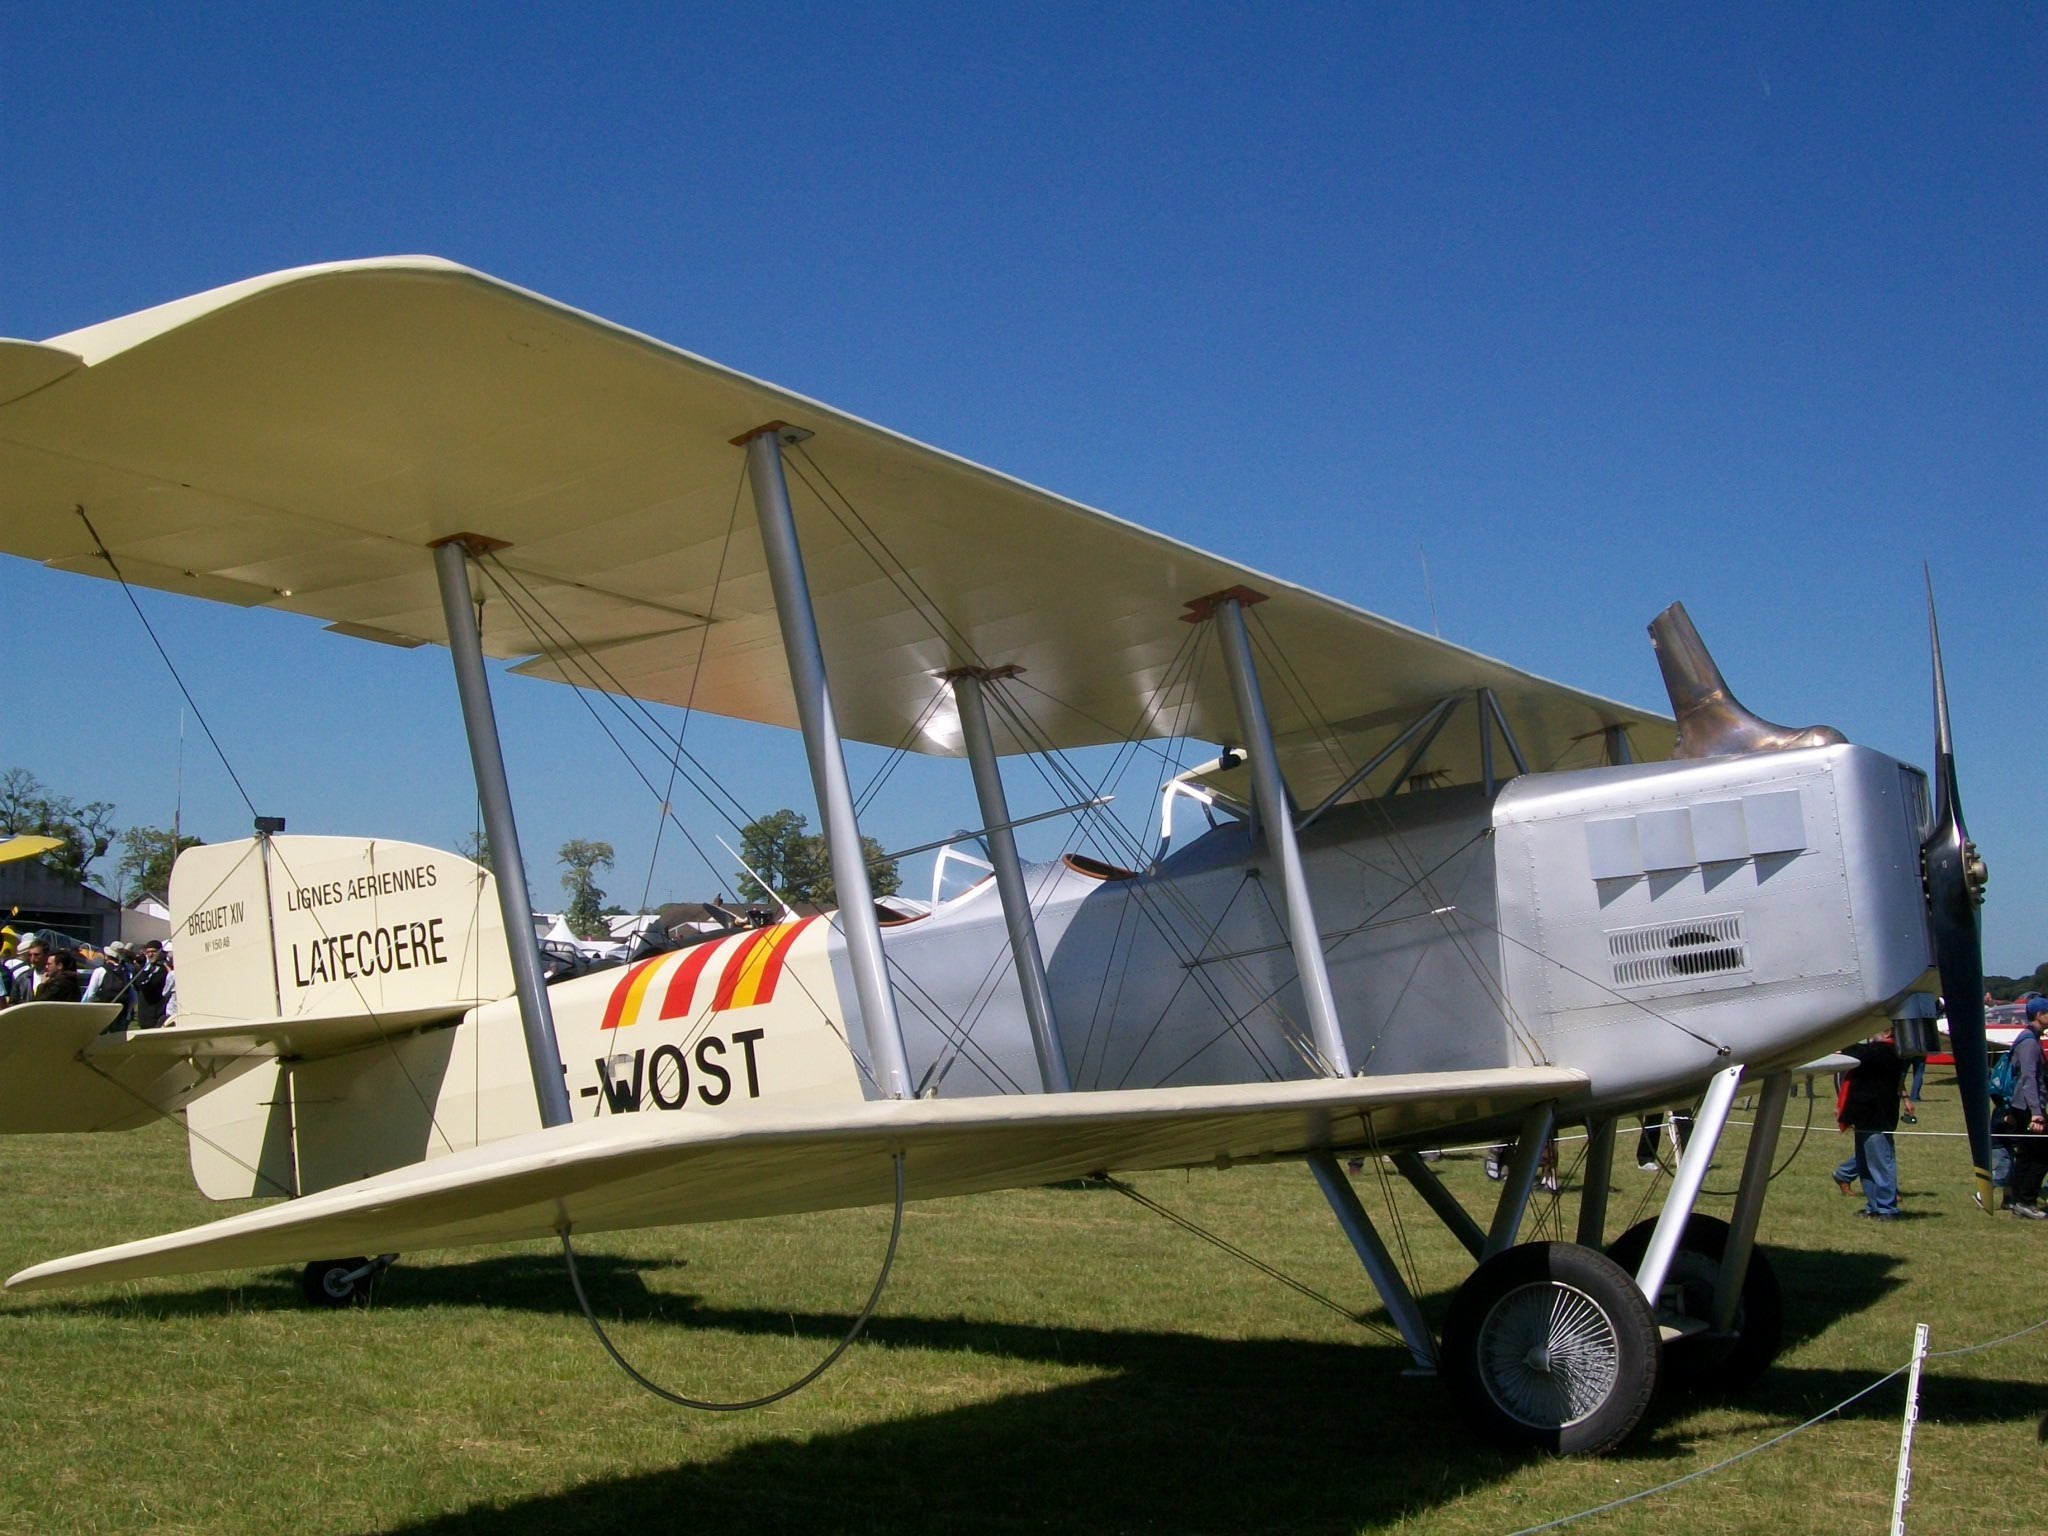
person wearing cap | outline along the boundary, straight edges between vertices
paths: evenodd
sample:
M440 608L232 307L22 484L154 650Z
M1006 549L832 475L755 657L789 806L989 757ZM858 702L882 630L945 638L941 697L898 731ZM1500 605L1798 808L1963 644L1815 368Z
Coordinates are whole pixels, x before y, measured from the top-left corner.
M47 943L38 932L32 931L19 937L17 943L16 967L9 982L8 995L11 1003L24 1003L32 1000L35 991L41 983L49 952Z
M18 978L26 973L32 976L28 986L33 987L33 968L25 955L26 946L34 937L33 932L17 934L12 928L0 929L0 1008L4 1008L14 1001L14 991Z
M99 964L91 971L81 1000L85 1002L122 1003L124 1012L114 1021L114 1027L124 1027L134 1014L133 976L130 968L131 948L117 939L106 946Z
M2014 1089L2003 1118L2001 1142L2010 1150L2012 1162L2004 1208L2023 1219L2048 1219L2039 1202L2044 1175L2048 1175L2048 1105L2048 1064L2044 1064L2042 1033L2048 1026L2048 1000L2037 996L2026 1003L2023 1025L2012 1047Z

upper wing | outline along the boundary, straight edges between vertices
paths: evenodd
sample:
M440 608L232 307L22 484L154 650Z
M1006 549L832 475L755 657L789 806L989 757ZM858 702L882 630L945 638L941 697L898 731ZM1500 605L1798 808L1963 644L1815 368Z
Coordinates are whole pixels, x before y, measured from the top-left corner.
M499 540L505 590L483 583L485 649L532 672L785 726L795 719L760 542L740 486L744 456L732 439L774 420L815 434L789 455L791 486L843 733L891 746L914 733L940 688L933 674L961 664L1023 668L1018 688L1047 744L1068 747L1167 733L1228 742L1239 735L1222 666L1174 682L1187 602L1239 585L1264 595L1253 614L1292 671L1266 698L1276 733L1332 733L1368 752L1430 702L1459 690L1494 689L1534 767L1596 761L1603 728L1626 727L1640 758L1665 756L1673 733L1664 718L1559 686L1295 586L1248 570L485 276L427 257L303 268L254 279L36 344L0 342L0 549L69 570L108 575L80 507L132 583L318 616L345 633L406 644L445 639L428 546L458 532ZM1421 766L1477 777L1472 711L1463 711ZM911 746L957 752L957 724L943 708Z
M600 1231L887 1203L892 1195L891 1153L904 1153L906 1196L919 1199L1060 1181L1103 1171L1190 1166L1304 1153L1311 1149L1428 1144L1457 1130L1501 1123L1531 1103L1583 1093L1583 1073L1528 1067L1349 1079L953 1100L882 1101L778 1112L610 1116L492 1144L200 1227L33 1266L7 1281L17 1290L302 1261L343 1253L380 1253L545 1237L559 1230Z

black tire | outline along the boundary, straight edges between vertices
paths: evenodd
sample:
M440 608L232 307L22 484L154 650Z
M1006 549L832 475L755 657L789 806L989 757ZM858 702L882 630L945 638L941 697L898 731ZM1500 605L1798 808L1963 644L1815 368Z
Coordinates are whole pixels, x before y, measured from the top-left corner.
M326 1308L339 1308L368 1302L373 1274L356 1274L371 1262L362 1256L308 1263L301 1272L300 1281L303 1296L310 1306Z
M1752 1385L1773 1362L1782 1349L1784 1321L1782 1294L1775 1272L1762 1248L1753 1245L1731 1335L1694 1334L1672 1340L1665 1348L1664 1383L1671 1390L1687 1394L1728 1395ZM1696 1213L1689 1218L1665 1286L1667 1296L1676 1285L1683 1316L1706 1319L1710 1314L1716 1280L1731 1229L1718 1217ZM1632 1275L1640 1266L1656 1224L1653 1218L1631 1227L1607 1247L1608 1256Z
M1445 1384L1478 1433L1500 1447L1573 1455L1598 1455L1617 1449L1637 1427L1655 1394L1661 1358L1656 1320L1629 1274L1597 1250L1571 1243L1530 1243L1514 1247L1478 1266L1455 1294L1446 1320L1439 1364Z

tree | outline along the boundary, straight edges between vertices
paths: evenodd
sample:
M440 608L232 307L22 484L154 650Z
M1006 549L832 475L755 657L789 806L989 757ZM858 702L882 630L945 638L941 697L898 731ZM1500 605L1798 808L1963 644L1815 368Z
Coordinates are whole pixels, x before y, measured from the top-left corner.
M601 915L604 892L595 883L595 872L613 866L614 848L607 842L572 839L561 846L557 856L566 869L560 881L571 897L563 919L579 939L604 936L609 931Z
M498 872L495 861L495 854L487 831L473 831L459 835L454 844L456 853L495 876ZM529 867L522 862L521 877L530 892L533 884Z
M739 856L746 867L739 872L737 889L742 900L751 902L810 901L827 874L827 865L821 840L807 834L806 819L791 809L782 809L756 819L741 830Z
M1986 987L1991 996L2000 1001L2016 1001L2024 994L2032 992L2048 992L2048 963L2043 963L2030 975L2015 977L1989 975L1985 977Z
M120 831L112 824L113 803L104 801L82 803L48 792L31 772L17 767L0 776L0 832L57 837L63 845L41 856L43 864L64 878L82 882L91 863L106 852Z
M741 830L740 856L760 878L743 869L737 877L740 898L750 901L786 902L830 908L838 904L825 837L808 832L807 818L786 807L757 819ZM864 836L861 841L874 895L889 895L900 889L900 875L895 861L887 859L879 842Z
M173 847L173 834L167 829L142 826L131 828L121 836L124 850L117 869L124 904L143 894L167 897L172 869L178 854L186 849L202 845L202 839L180 835Z
M495 873L495 866L488 833L484 831L475 831L461 835L456 844L456 853L488 871Z

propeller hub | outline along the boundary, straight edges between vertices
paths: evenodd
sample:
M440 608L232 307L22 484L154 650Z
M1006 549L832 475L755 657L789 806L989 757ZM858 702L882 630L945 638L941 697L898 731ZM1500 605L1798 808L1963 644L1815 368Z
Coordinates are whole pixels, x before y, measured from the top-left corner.
M1962 870L1964 883L1975 903L1981 906L1985 898L1985 891L1988 884L1988 866L1973 842L1965 841Z

